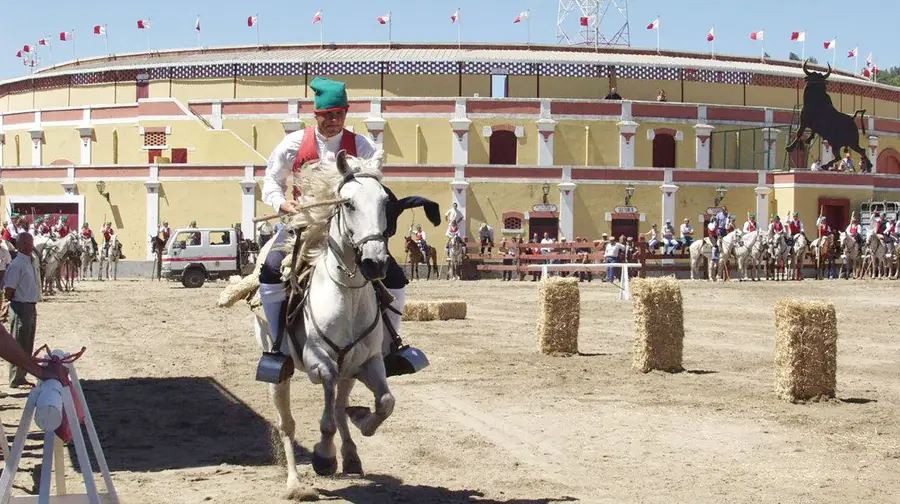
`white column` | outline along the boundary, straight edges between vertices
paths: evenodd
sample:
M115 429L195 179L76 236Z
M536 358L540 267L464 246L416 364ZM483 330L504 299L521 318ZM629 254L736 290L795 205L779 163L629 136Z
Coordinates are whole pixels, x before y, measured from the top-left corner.
M541 141L538 142L538 166L553 166L554 162L554 144L555 128L558 121L548 118L542 118L536 121Z
M453 164L460 165L468 164L469 138L469 129L471 125L471 120L464 118L455 118L450 120L452 129L453 155Z
M878 137L874 136L869 136L868 155L870 160L872 164L871 173L877 173L877 161L878 153L879 141ZM0 151L0 155L2 155L2 151Z
M617 123L620 131L619 146L619 166L623 168L633 168L635 164L635 137L636 131L639 125L635 122L630 120L624 120Z
M383 136L386 125L386 120L381 117L370 117L364 120L364 122L367 128L369 134L373 141L377 146L378 148L383 149L384 136Z
M572 182L563 182L557 185L560 192L559 225L560 234L565 237L568 241L574 241L574 195L577 185Z
M825 164L831 161L834 157L830 143L823 139L821 142L821 149L820 154L821 164Z
M467 237L468 218L466 205L469 183L462 180L455 180L451 182L452 194L452 202L457 204L457 206L463 216L463 222L460 228L460 234L463 238Z
M670 220L677 231L676 212L676 194L680 187L670 182L667 182L660 186L660 188L662 195L662 219L660 223L660 231L667 220Z
M158 165L154 164L150 166L150 177L144 182L147 191L146 212L147 239L146 260L153 260L154 256L149 243L149 236L155 236L159 228L159 193L160 183L158 177Z
M210 125L215 129L219 130L223 129L223 105L221 101L216 101L211 104L211 112Z
M80 140L80 159L79 164L84 165L90 165L92 158L92 149L94 128L91 126L83 126L78 128Z
M768 197L773 189L767 186L766 185L766 172L761 170L758 174L758 186L754 189L757 195L756 202L756 214L758 226L768 226L769 218L769 201Z
M31 165L37 166L42 165L42 148L44 136L44 131L39 127L28 130L32 140L31 159Z
M242 210L241 229L245 239L255 240L255 227L252 222L255 216L255 205L257 184L254 177L254 166L246 166L244 179L240 182L242 190Z
M763 138L763 150L765 153L765 164L762 168L767 171L773 171L777 166L777 139L779 130L775 128L762 128Z
M716 128L710 125L699 123L694 126L695 133L696 169L709 169L711 158L711 144L710 140L712 131Z
M301 130L304 126L303 122L299 118L299 102L296 100L289 100L288 105L288 118L282 121L283 128L286 134Z
M75 166L71 166L67 168L67 175L66 180L62 183L64 194L69 195L75 195L75 193L77 186L75 179Z

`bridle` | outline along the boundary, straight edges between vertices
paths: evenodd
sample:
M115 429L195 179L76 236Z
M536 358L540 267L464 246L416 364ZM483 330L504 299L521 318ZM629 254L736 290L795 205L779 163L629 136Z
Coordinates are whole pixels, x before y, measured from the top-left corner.
M361 249L364 244L374 240L386 244L387 240L383 233L374 233L357 240L353 240L353 231L345 227L346 217L343 217L344 208L343 204L347 202L347 199L342 199L331 217L337 220L338 231L343 242L353 248L355 259L352 271L343 260L341 252L334 241L329 238L327 246L337 262L337 268L345 274L348 279L353 279L359 271L362 253ZM378 180L376 175L364 174L350 174L346 175L336 191L339 196L341 190L348 182L355 181L359 178L370 178ZM332 278L338 284L348 288L362 288L372 280L367 278L361 285L355 286L348 285L336 279Z

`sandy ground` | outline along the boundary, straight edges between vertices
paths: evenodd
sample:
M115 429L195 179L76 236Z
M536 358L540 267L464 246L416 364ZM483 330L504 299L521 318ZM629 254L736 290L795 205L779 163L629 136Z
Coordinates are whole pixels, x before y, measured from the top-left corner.
M397 402L393 415L373 439L355 435L367 477L315 477L308 454L318 435L322 390L295 376L293 391L301 476L329 502L378 503L513 502L531 504L558 502L789 502L793 503L900 502L900 401L896 301L900 283L843 281L742 284L683 283L687 332L684 351L686 372L638 374L630 369L633 326L630 303L619 301L615 288L602 283L582 284L581 356L545 357L536 352L537 289L534 283L416 281L409 288L411 299L459 297L469 301L468 320L403 324L405 339L428 352L433 365L419 374L390 379ZM213 305L224 283L187 291L178 284L143 280L77 284L78 293L59 294L39 306L38 342L74 351L83 344L89 348L78 366L119 494L126 503L218 503L283 502L284 472L271 448L269 422L275 418L265 385L253 380L258 356L246 306L220 310ZM773 397L773 302L780 297L825 298L836 302L839 318L838 399L804 406L780 402ZM15 495L35 491L41 443L34 434L17 477ZM25 401L20 393L0 401L0 416L12 437ZM353 403L371 406L372 398L362 386L355 387ZM70 473L69 488L81 486L77 476Z

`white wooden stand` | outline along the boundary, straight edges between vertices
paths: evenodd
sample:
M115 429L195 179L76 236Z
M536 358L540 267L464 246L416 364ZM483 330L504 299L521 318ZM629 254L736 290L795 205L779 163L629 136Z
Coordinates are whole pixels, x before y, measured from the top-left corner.
M571 263L569 264L550 264L532 265L526 266L526 270L540 270L543 278L547 278L548 271L574 270L589 269L604 269L612 267L618 267L622 269L622 276L619 297L620 300L632 300L630 289L629 276L629 268L641 268L641 263L600 263L578 264Z
M11 451L6 446L5 433L0 448L4 448L5 468L0 479L0 503L79 504L84 503L97 504L106 503L115 504L119 502L88 406L73 363L67 363L71 385L62 388L62 403L73 439L86 490L86 494L68 494L66 489L64 455L64 444L54 433L55 428L44 430L43 463L38 496L10 497L14 480L34 415L38 396L45 381L33 388L29 394ZM105 482L106 493L99 493L96 486L93 469L90 462L74 402L71 387L75 389L84 413L84 423L96 458ZM50 495L51 472L55 468L56 495ZM57 350L51 354L62 358L69 355Z

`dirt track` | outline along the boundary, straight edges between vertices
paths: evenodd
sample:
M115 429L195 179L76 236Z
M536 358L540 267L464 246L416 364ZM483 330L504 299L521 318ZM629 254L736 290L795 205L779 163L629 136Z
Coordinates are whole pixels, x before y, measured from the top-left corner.
M302 474L329 502L380 503L515 502L531 504L554 502L900 502L900 399L895 282L823 282L740 284L683 283L687 331L684 354L687 372L638 374L629 369L633 324L629 305L607 284L582 284L581 355L569 358L540 356L535 350L536 284L492 281L457 283L420 281L410 285L411 299L461 297L469 302L469 317L465 321L404 323L405 339L426 351L433 365L420 374L390 379L398 403L391 418L373 439L355 434L366 478L318 478L309 466L308 453L317 437L322 391L301 377L294 380L293 397ZM38 341L71 350L86 344L89 350L78 366L120 496L128 503L283 502L283 469L273 461L268 423L274 416L265 385L253 380L259 353L252 335L249 311L243 306L222 310L213 306L223 283L189 291L174 283L123 281L113 283L79 282L77 294L59 294L39 306ZM791 405L773 399L773 300L787 296L832 299L839 316L838 399L827 403ZM12 436L25 400L20 395L0 400L0 416ZM37 476L24 469L17 475L15 496L35 488ZM37 437L29 441L23 468L40 462ZM358 384L353 395L355 404L371 405L371 396ZM81 486L70 473L69 489Z

